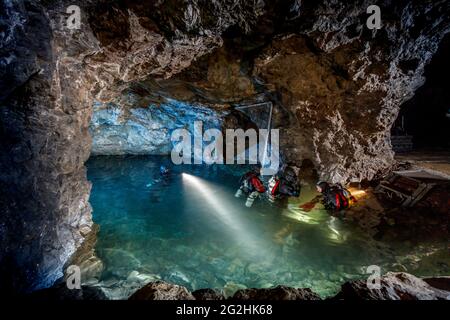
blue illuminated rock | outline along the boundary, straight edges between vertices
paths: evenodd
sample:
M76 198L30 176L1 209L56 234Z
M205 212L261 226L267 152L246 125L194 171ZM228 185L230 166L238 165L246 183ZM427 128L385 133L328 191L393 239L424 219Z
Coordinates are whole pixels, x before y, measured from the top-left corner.
M190 104L170 99L165 103L158 105L150 105L146 108L136 108L126 109L112 103L103 105L98 103L94 105L94 110L90 126L90 131L93 138L92 149L92 155L148 154L153 155L168 155L172 149L171 132L176 129L185 128L192 132L194 121L203 121L204 130L211 128L220 128L222 124L225 113L214 110L198 104Z

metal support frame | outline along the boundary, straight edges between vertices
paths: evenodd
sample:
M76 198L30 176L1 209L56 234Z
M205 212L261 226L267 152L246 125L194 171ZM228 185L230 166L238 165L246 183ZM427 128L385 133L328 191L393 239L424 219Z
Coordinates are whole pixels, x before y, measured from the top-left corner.
M260 165L264 166L267 152L268 144L270 136L270 131L272 123L273 104L270 100L266 102L256 103L255 104L240 106L235 107L235 109L240 110L256 107L267 106L271 109L269 109L268 128L267 126L268 133L266 137L266 139L264 147L264 161Z
M384 192L389 191L394 193L402 199L401 205L405 207L412 207L424 197L435 185L434 183L426 183L416 179L399 175L394 174L389 178L387 180L383 181L379 184L375 190L377 192ZM394 182L397 177L401 177L413 181L417 183L417 187L415 191L411 194L407 194L390 186L390 184Z

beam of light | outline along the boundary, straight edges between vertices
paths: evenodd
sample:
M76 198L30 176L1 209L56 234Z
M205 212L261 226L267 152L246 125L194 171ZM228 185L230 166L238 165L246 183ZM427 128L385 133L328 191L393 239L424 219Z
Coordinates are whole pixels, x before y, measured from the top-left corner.
M250 247L252 250L251 254L255 254L266 255L265 246L261 242L251 236L249 228L244 225L238 215L232 213L236 212L224 197L212 189L210 184L204 180L186 173L182 173L183 181L193 188L212 209L212 213L225 225L232 234L235 240L245 244L245 247Z
M231 219L231 215L227 211L225 207L224 201L218 198L217 194L214 194L209 186L203 181L199 178L186 173L182 173L183 180L185 181L195 188L196 190L208 204L209 206L213 208L215 213L217 213L220 220L224 223L229 227L235 230L241 229L239 225L237 224L235 219Z

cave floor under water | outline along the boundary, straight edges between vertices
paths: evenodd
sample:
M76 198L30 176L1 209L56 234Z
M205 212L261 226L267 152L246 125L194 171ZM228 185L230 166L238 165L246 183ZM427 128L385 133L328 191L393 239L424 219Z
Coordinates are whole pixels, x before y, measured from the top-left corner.
M95 252L103 262L105 267L100 279L105 286L120 282L124 286L133 287L130 283L139 279L147 282L158 279L185 286L191 290L203 288L218 288L230 295L240 288L251 287L262 288L284 285L295 287L307 287L325 297L335 294L343 282L354 279L365 279L370 275L365 273L369 265L379 265L383 273L390 271L412 271L419 268L418 263L433 250L438 250L443 244L425 244L411 248L401 243L384 243L376 241L360 229L330 215L320 209L304 214L298 207L299 203L312 199L314 193L304 188L300 199L290 199L285 208L272 205L266 200L259 198L252 208L246 208L243 200L234 197L242 173L246 170L246 166L230 165L172 165L169 157L149 156L100 156L91 158L87 164L89 179L93 184L90 201L92 205L94 221L100 226ZM161 164L168 166L173 172L167 179L160 179L159 170ZM431 262L430 267L425 268L425 275L438 275ZM126 298L126 290L111 296L116 298Z

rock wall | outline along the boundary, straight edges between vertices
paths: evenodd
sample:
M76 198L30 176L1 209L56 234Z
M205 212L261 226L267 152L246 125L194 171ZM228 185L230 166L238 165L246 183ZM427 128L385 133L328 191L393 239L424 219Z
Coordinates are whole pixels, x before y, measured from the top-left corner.
M389 141L389 129L397 114L400 103L409 98L423 82L423 71L449 27L449 5L447 1L419 2L378 1L383 13L383 28L375 32L365 28L366 9L370 1L339 2L327 1L196 1L169 0L162 2L83 0L74 1L0 0L0 21L2 28L0 35L0 238L0 287L18 291L27 291L51 285L63 272L63 266L93 227L88 200L90 185L86 178L84 163L91 152L91 139L88 131L94 101L105 103L119 99L130 87L136 90L146 83L165 84L169 89L151 90L149 95L159 100L165 95L191 103L199 101L215 104L230 104L271 98L276 104L275 125L283 129L282 148L291 161L312 160L323 176L334 180L369 179L392 163ZM67 7L77 4L81 10L80 30L67 28ZM219 54L214 49L222 46L226 49Z
M134 0L115 4L105 1L69 1L1 0L1 22L4 29L0 39L1 90L0 199L1 208L0 287L6 291L27 291L49 286L63 275L63 265L81 244L93 225L89 202L90 184L87 180L84 164L91 152L91 140L88 129L94 101L112 101L132 81L146 78L151 75L166 78L188 66L194 59L221 44L220 33L231 24L246 25L256 13L251 7L243 14L237 5L214 3L207 9L210 20L205 27L198 25L195 32L189 32L192 18L183 14L192 11L176 1L147 5ZM81 29L70 29L66 26L69 15L66 10L71 4L81 7ZM183 17L181 21L172 21L176 12ZM181 22L183 29L177 27Z
M449 18L442 13L449 11L449 6L443 1L428 3L380 1L383 25L381 30L369 30L366 26L366 9L372 3L368 1L357 1L349 3L315 3L306 0L297 8L294 3L266 2L265 10L272 9L271 13L263 11L256 24L228 29L223 36L223 45L194 61L183 71L167 79L148 78L138 82L141 90L141 99L156 101L171 97L186 101L216 104L236 105L271 100L275 105L275 126L281 130L281 146L286 159L300 166L302 160L307 159L313 162L322 179L331 180L335 182L370 180L393 165L393 154L390 143L390 129L397 117L401 104L413 96L415 90L424 83L424 68L438 48L440 42L449 29Z
M212 128L221 129L226 113L205 107L201 105L194 105L171 99L159 105L152 105L142 108L133 108L126 109L119 105L112 104L102 105L98 104L94 105L93 116L90 123L90 132L93 138L91 154L96 155L146 154L161 155L170 154L173 147L171 140L171 134L173 130L184 128L194 133L194 121L202 121L204 130Z
M388 273L380 277L379 287L368 288L367 281L356 280L344 283L338 293L333 297L327 297L328 300L344 300L353 301L376 300L450 300L450 294L449 288L450 282L450 277L427 278L421 279L407 273ZM250 300L255 301L300 300L322 300L319 295L308 288L295 288L283 286L261 289L255 288L239 290L230 296L226 296L221 290L213 289L201 289L191 292L185 287L158 280L150 282L134 291L127 299L136 301L163 300L198 300L202 301L209 300L221 301L225 300L238 301ZM81 290L69 290L64 286L58 285L48 289L41 290L24 297L31 299L37 299L41 301L68 300L109 300L102 288L95 286L82 286Z
M53 29L51 16L35 1L1 1L2 21L6 21L8 27L2 35L1 43L2 69L2 92L0 126L1 130L0 159L1 173L0 184L2 240L0 246L1 275L0 286L8 292L21 291L49 286L62 275L62 266L80 245L92 226L91 209L88 201L90 189L84 164L90 153L90 138L87 128L90 116L91 102L88 96L88 87L76 80L80 73L66 57L66 52L62 53L63 38L58 38L57 30Z
M327 299L336 300L361 301L366 300L450 300L450 292L444 289L429 284L429 282L441 287L448 286L449 279L445 277L430 279L421 279L407 273L390 273L381 276L378 287L369 288L365 280L350 281L343 284L338 294ZM186 288L161 281L157 281L148 284L134 293L129 299L134 300L193 300L194 298L198 300L221 300L225 299L223 293L214 291L210 289L204 289L195 291L191 294ZM247 289L239 290L232 296L227 298L236 301L250 300L252 301L259 300L267 301L284 300L321 300L320 296L308 288L294 288L283 286L266 289Z

